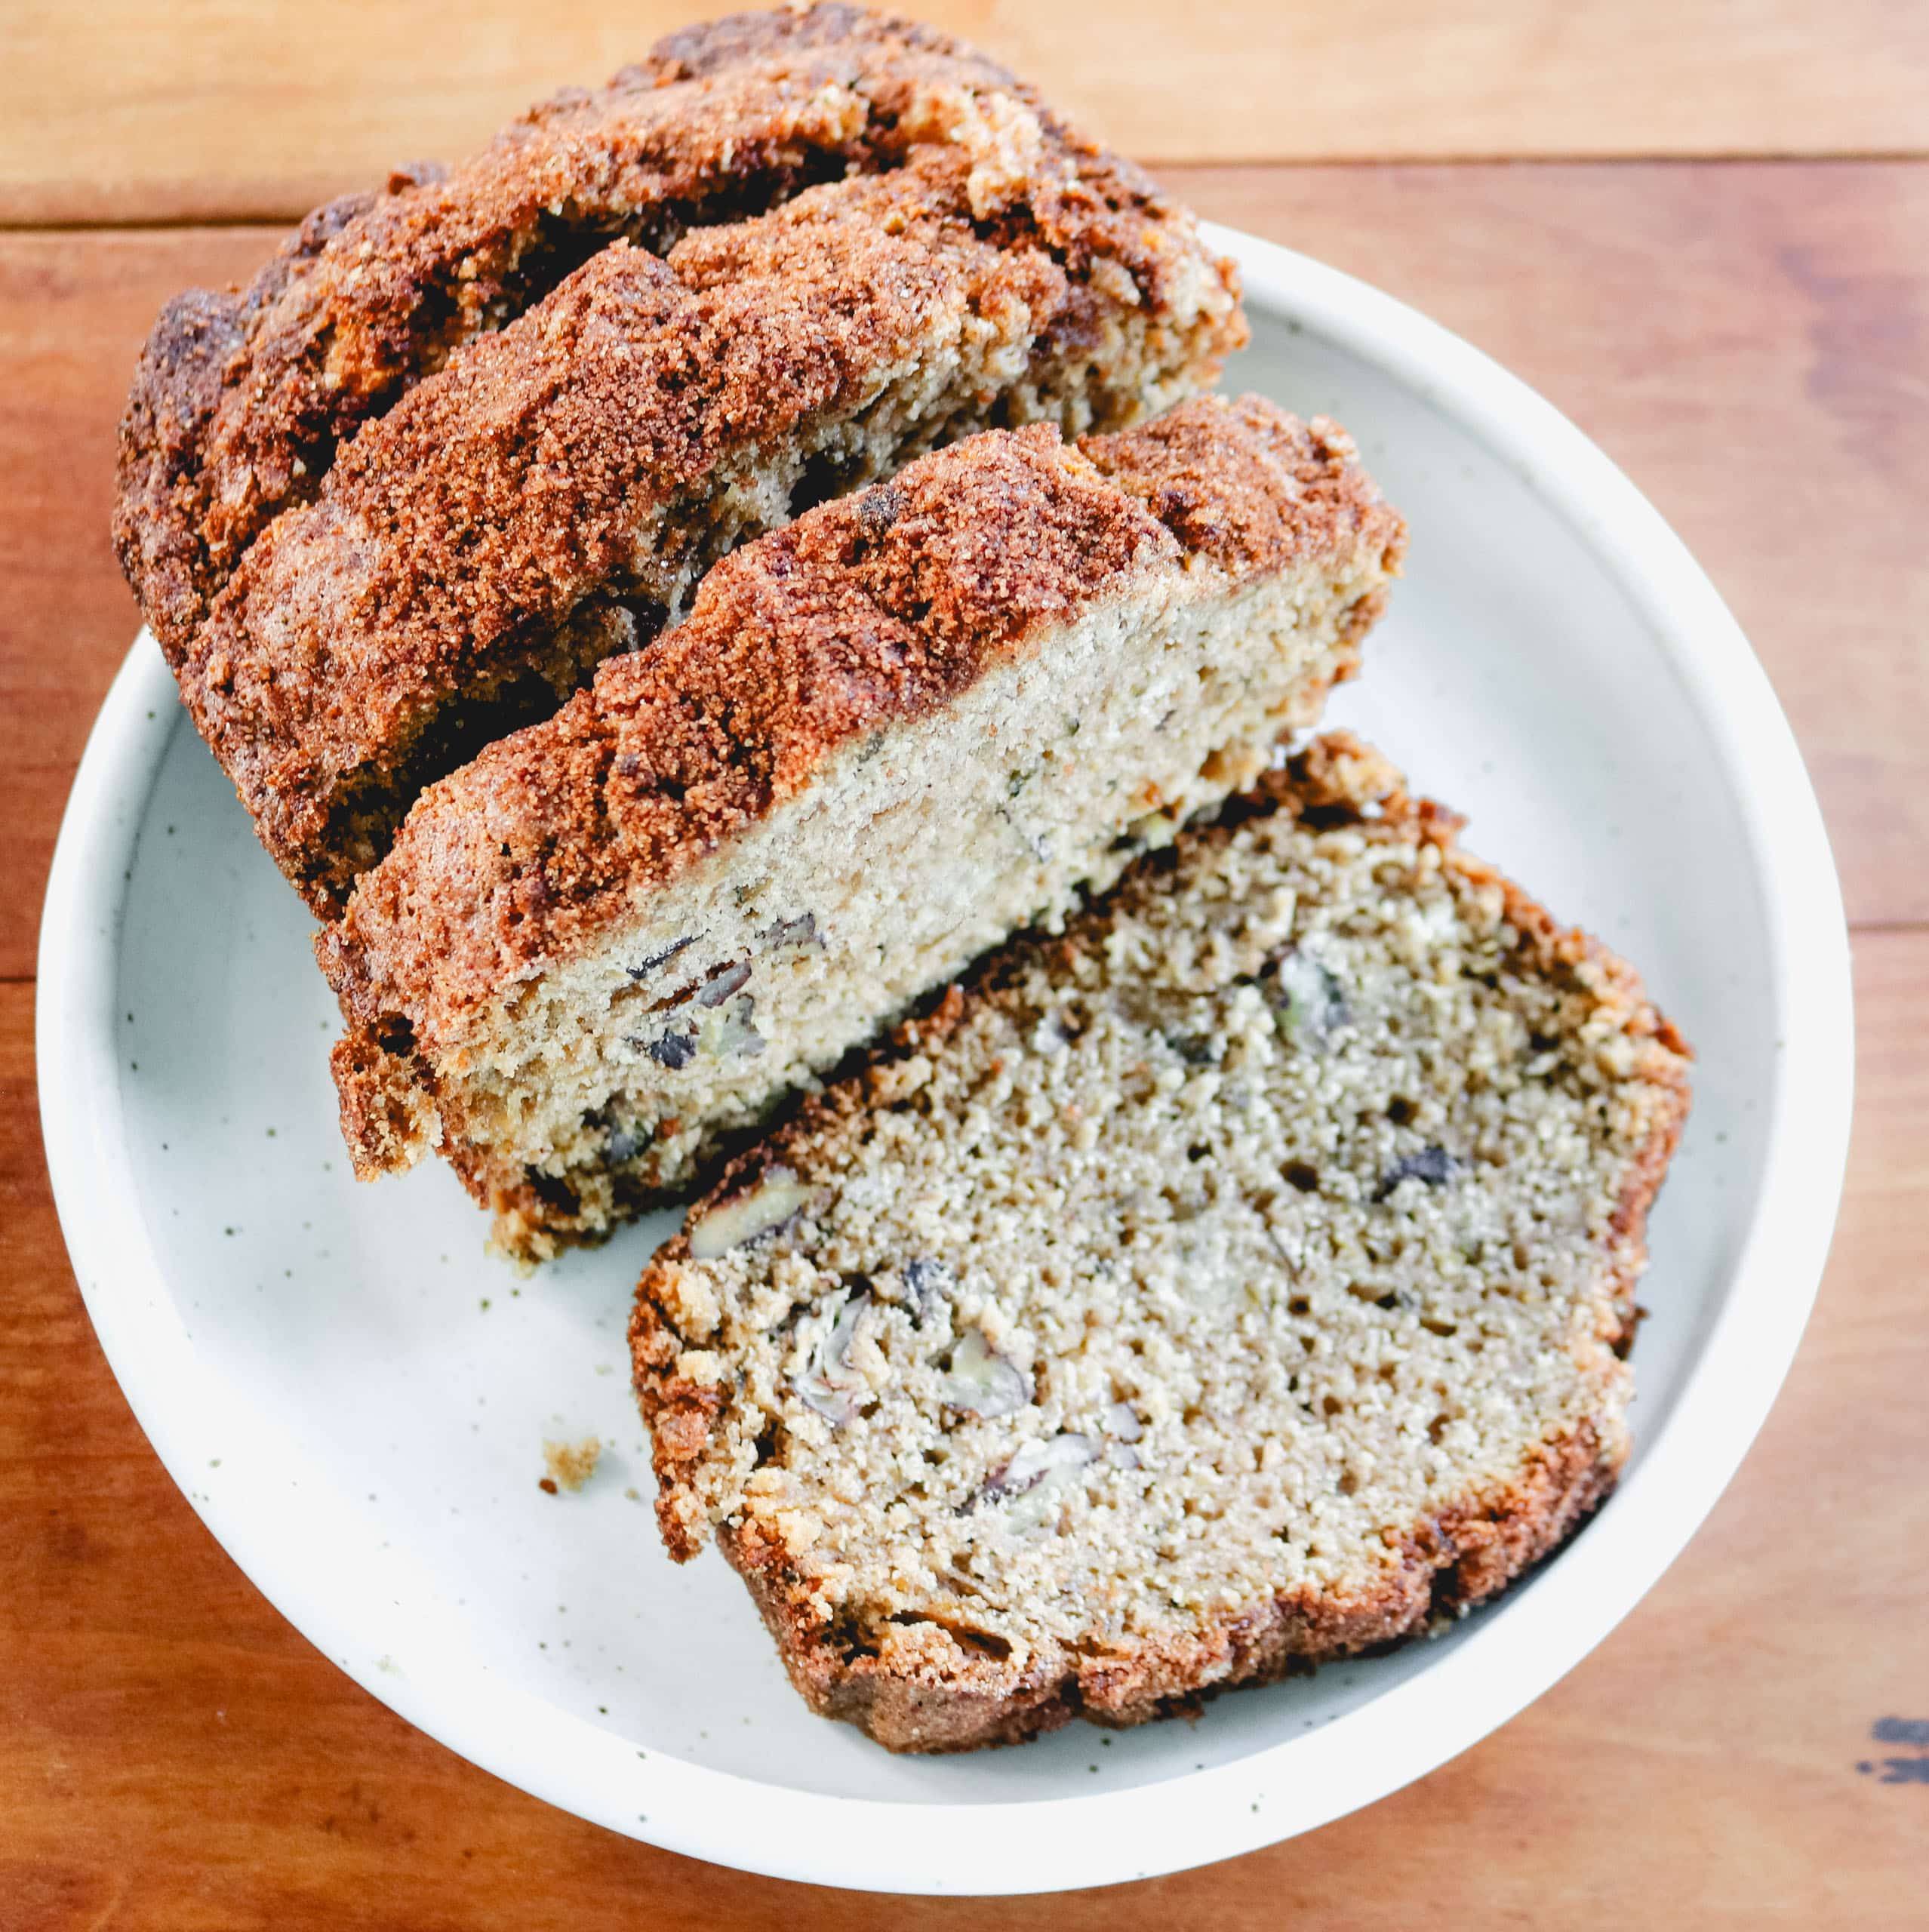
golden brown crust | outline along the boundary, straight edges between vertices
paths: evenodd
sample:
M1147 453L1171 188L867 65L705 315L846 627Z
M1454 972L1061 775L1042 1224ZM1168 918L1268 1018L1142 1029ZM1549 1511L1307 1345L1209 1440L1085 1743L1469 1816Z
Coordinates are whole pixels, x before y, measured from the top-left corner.
M389 1076L395 1058L409 1051L408 1041L392 1034L386 1040L372 1031L349 1032L337 1041L331 1053L331 1071L337 1086L342 1119L352 1121L358 1162L386 1171L408 1165L432 1137L425 1109L417 1099L431 1092L432 1074L422 1068L420 1086L403 1086Z
M924 1644L885 1657L849 1634L826 1629L811 1593L796 1589L787 1554L749 1524L718 1531L719 1549L747 1584L796 1690L818 1714L855 1723L888 1749L930 1754L1022 1742L1078 1718L1121 1728L1195 1708L1202 1698L1229 1689L1270 1683L1327 1663L1394 1646L1488 1598L1565 1543L1613 1490L1623 1454L1586 1425L1571 1435L1541 1445L1509 1481L1466 1495L1414 1527L1374 1596L1339 1601L1304 1589L1203 1626L1181 1642L1142 1640L1083 1654L1067 1652L1035 1660L1014 1684L1011 1672L940 1627Z
M379 1063L378 1038L405 1020L408 1043L394 1066L398 1088L419 1079L422 1056L454 1047L468 1019L531 972L581 954L685 866L801 789L838 748L932 711L1050 627L1158 575L1183 594L1220 593L1252 577L1351 556L1397 556L1404 528L1353 460L1350 441L1330 423L1303 425L1266 401L1200 399L1139 430L1066 448L1048 427L986 435L920 460L889 484L824 506L737 552L708 574L688 621L649 651L612 660L555 718L501 741L422 798L387 857L362 879L343 918L317 942L365 1067ZM344 1125L360 1167L379 1170L397 1101L377 1085L343 1084ZM1158 471L1165 480L1149 494L1117 486Z
M1608 1417L1538 1447L1506 1482L1463 1497L1411 1527L1377 1592L1343 1601L1300 1592L1201 1629L1182 1646L1146 1641L1109 1654L1063 1654L1035 1663L1020 1682L953 1639L886 1657L852 1632L826 1628L819 1601L781 1549L760 1539L753 1521L716 1526L718 1544L747 1582L798 1691L821 1714L851 1719L894 1750L953 1750L1023 1740L1082 1715L1101 1724L1133 1724L1187 1706L1212 1690L1269 1681L1319 1663L1395 1643L1494 1594L1562 1543L1612 1490L1626 1452L1626 1432ZM1426 838L1469 884L1500 889L1506 923L1537 970L1574 977L1614 1015L1637 1054L1633 1073L1660 1096L1654 1128L1631 1167L1612 1225L1618 1346L1631 1340L1645 1223L1689 1107L1686 1043L1647 1001L1635 970L1584 932L1563 926L1516 886L1457 846L1458 815L1407 792L1398 771L1349 733L1325 734L1182 841L1224 841L1241 821L1275 812L1358 826L1371 836ZM731 1163L688 1218L692 1223L780 1164L808 1176L813 1148L888 1095L897 1062L938 1048L977 1002L999 1001L1035 957L1070 955L1097 940L1118 906L1153 890L1171 854L1144 858L1107 898L1073 919L1061 937L1026 936L990 956L846 1076ZM673 1269L689 1257L681 1231L659 1249L640 1279L629 1327L634 1384L652 1437L659 1524L670 1554L681 1561L698 1553L704 1528L685 1497L686 1477L705 1457L721 1392L678 1372L688 1346L666 1304Z
M1084 157L1094 188L1115 201L1112 242L1129 242L1134 215L1155 192L1138 171L1079 140L1009 73L971 50L917 24L830 5L735 17L670 36L600 91L569 90L520 118L480 155L450 171L426 164L395 174L381 191L346 197L316 211L245 292L186 291L164 310L141 358L123 426L115 545L146 617L171 654L180 653L238 556L282 508L312 499L340 446L462 346L530 307L587 256L619 235L660 254L691 227L756 214L813 183L897 165L949 97L1009 97L1039 115L1048 138Z
M1320 418L1302 435L1281 435L1275 426L1293 420L1260 397L1248 394L1232 405L1230 416L1211 407L1180 408L1124 434L1088 436L1081 442L1081 451L1115 485L1145 505L1186 551L1209 557L1235 579L1276 572L1315 544L1331 546L1373 514L1375 499L1358 487L1337 494L1337 463L1358 461L1353 443L1329 419ZM1386 569L1397 572L1404 554L1405 528L1383 512L1379 521Z

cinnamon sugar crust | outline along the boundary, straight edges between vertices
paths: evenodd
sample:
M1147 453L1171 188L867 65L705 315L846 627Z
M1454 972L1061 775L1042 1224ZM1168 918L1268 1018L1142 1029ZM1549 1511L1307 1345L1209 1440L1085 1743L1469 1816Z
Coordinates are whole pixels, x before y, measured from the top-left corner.
M836 5L736 16L670 35L599 91L570 89L521 116L481 154L452 170L426 162L395 171L381 189L343 197L315 211L245 291L186 291L164 310L140 361L123 426L115 546L147 619L172 658L182 651L235 561L282 508L312 498L340 445L469 341L515 318L609 241L621 237L660 255L690 228L756 214L813 183L894 167L949 122L1031 117L1042 143L1075 159L1076 179L1104 208L1102 243L1152 289L1178 265L1161 242L1162 200L1140 171L1085 142L1002 67L916 23Z

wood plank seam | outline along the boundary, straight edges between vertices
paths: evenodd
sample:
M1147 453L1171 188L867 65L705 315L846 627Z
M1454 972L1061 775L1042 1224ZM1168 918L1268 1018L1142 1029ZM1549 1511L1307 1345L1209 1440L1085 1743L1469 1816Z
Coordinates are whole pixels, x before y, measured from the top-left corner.
M1811 155L1745 148L1689 154L1636 149L1604 154L1553 150L1517 152L1500 150L1322 158L1312 156L1226 158L1206 154L1136 155L1134 158L1156 177L1161 171L1219 170L1293 175L1370 174L1389 169L1466 171L1496 167L1709 170L1738 166L1773 166L1793 170L1858 166L1908 168L1929 162L1929 146L1860 148L1842 147ZM0 237L17 235L45 237L211 232L260 229L276 237L298 225L317 203L291 201L265 203L256 208L167 216L91 218L0 214ZM344 180L334 192L343 194L366 183Z

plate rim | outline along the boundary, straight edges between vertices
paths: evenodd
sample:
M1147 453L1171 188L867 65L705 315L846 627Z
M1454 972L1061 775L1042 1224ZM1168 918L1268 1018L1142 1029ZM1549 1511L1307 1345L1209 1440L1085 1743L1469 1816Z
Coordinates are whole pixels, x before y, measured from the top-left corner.
M43 1137L60 1221L90 1318L124 1395L169 1474L225 1550L282 1615L383 1704L481 1768L565 1810L668 1850L769 1876L854 1889L928 1894L1020 1894L1152 1877L1238 1855L1331 1822L1434 1770L1516 1715L1588 1654L1660 1579L1724 1490L1780 1391L1818 1288L1842 1189L1853 1094L1853 1016L1847 924L1819 804L1769 681L1707 577L1657 512L1604 454L1547 401L1484 353L1395 298L1328 266L1241 232L1203 223L1209 242L1239 260L1248 305L1346 347L1463 425L1516 471L1595 552L1653 629L1719 756L1746 829L1773 945L1783 1041L1755 1204L1719 1309L1668 1416L1588 1535L1506 1596L1451 1653L1359 1709L1226 1764L1087 1796L955 1803L829 1797L638 1751L629 1740L506 1686L478 1697L461 1660L401 1678L296 1559L263 1540L241 1503L196 1486L207 1424L167 1371L194 1380L195 1359L128 1187L100 1186L125 1164L115 1026L121 928L134 840L180 712L171 678L146 632L135 640L91 732L61 823L42 914L35 995L35 1058ZM998 1858L986 1857L986 1826L996 1817Z

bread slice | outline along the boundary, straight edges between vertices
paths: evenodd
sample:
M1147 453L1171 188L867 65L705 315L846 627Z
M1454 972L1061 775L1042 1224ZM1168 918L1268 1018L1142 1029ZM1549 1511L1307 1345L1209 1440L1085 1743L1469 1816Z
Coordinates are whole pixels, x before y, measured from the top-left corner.
M638 647L678 615L702 571L731 548L822 498L869 481L943 441L990 425L1049 420L1072 432L1119 428L1208 384L1243 334L1231 266L1205 251L1191 217L1012 93L959 82L881 93L906 109L877 155L894 165L809 187L748 218L691 227L660 256L623 238L608 243L503 327L410 343L431 371L352 435L305 503L257 481L297 462L257 445L297 438L303 405L238 349L223 366L220 392L240 414L232 451L211 426L205 462L173 489L174 441L140 429L123 534L155 529L155 585L177 584L182 518L207 531L200 586L148 592L187 705L282 869L325 917L383 852L419 790L503 732L554 711L605 657ZM322 371L300 364L335 409L363 408L330 383L335 358L370 366L368 408L405 379L362 340L360 281L329 312ZM522 192L548 207L553 186L541 143L500 159ZM392 275L413 290L425 270L406 251ZM300 291L326 284L332 241Z
M688 1186L726 1143L1018 924L1060 914L1189 812L1251 780L1281 733L1312 721L1331 684L1351 672L1404 537L1340 430L1251 398L1197 400L1137 430L1066 447L1048 427L988 433L915 463L891 483L821 506L714 569L686 623L648 651L613 661L555 718L503 741L428 792L318 949L348 1025L334 1056L346 1135L361 1174L397 1170L438 1146L494 1215L500 1245L535 1259Z
M1080 1715L1118 1725L1413 1634L1494 1592L1561 1542L1610 1490L1626 1451L1629 1343L1646 1216L1685 1116L1687 1050L1627 967L1457 848L1451 816L1413 799L1375 753L1336 735L1134 872L1064 931L1004 949L880 1055L737 1162L643 1275L631 1331L637 1390L654 1434L663 1535L679 1559L714 1536L747 1583L805 1698L898 1750L955 1749L1024 1738Z
M340 447L469 342L515 319L615 238L662 254L691 229L758 214L811 185L900 166L918 142L961 143L995 174L1005 137L1050 149L1100 194L1111 231L1102 250L1146 269L1177 241L1147 180L1067 129L1029 88L983 56L923 26L842 5L738 15L672 35L599 91L568 90L518 118L482 152L451 170L425 163L395 173L382 190L344 197L315 211L245 291L186 291L163 310L142 355L122 426L116 546L146 618L171 656L183 654L239 556L281 509L313 499Z

